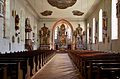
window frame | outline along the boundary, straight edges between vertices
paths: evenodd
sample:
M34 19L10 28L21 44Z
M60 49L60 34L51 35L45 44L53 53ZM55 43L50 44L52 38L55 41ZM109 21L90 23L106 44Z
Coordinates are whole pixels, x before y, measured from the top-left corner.
M119 1L117 0L116 1L115 3L115 0L112 0L112 4L110 5L112 5L111 10L111 40L115 40L118 39L118 21L117 16L116 13L117 15L117 10L116 3ZM113 4L113 2L114 2L114 3Z
M99 11L99 42L103 42L103 16L102 18L103 14L103 10L101 8Z
M96 22L96 18L93 18L93 23L92 32L93 30L92 34L93 32L92 36L93 34L92 39L93 39L92 42L94 45L95 41L95 31L96 27L95 29Z

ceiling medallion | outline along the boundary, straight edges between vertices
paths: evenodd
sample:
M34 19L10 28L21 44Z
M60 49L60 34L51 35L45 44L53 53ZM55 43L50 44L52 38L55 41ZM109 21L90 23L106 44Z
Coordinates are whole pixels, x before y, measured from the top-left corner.
M60 9L67 9L65 8L69 7L73 6L76 2L78 0L47 0L49 4Z
M53 12L49 10L45 10L47 11L41 12L41 15L45 16L49 16L52 15Z
M80 16L82 16L84 13L80 11L76 10L74 10L72 11L73 15Z

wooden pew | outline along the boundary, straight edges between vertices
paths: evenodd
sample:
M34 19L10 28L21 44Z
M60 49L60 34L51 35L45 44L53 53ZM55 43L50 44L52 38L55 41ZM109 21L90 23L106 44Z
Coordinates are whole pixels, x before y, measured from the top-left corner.
M43 66L44 66L45 62L46 64L48 60L53 56L54 56L55 52L53 49L53 51L47 50L42 51L40 50L35 50L33 51L27 51L8 53L4 54L0 54L0 73L3 73L3 75L1 75L1 79L10 79L8 78L15 79L30 79L30 77L34 74Z
M103 58L97 59L95 59L91 60L93 59L87 60L86 61L84 71L86 72L84 73L87 78L88 79L100 79L103 77L100 75L103 75L103 72L108 71L106 72L110 73L114 71L115 72L116 71L120 71L120 59L118 60L113 59L115 58L108 58L111 56L107 57L101 56ZM106 74L106 77L109 77L109 75L107 76ZM95 76L96 74L96 78Z
M80 71L83 76L83 78L88 79L100 79L100 75L101 76L103 71L107 70L109 72L113 71L117 71L118 72L120 68L120 60L119 62L120 58L120 54L109 53L105 52L97 51L69 51L69 55ZM93 76L96 74L97 77L93 78ZM110 63L111 65L113 66L109 67Z

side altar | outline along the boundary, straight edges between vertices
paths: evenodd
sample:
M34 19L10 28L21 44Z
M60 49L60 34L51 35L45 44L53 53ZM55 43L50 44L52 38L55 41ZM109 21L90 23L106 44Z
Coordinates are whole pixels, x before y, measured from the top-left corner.
M50 50L50 31L45 25L44 23L44 25L40 30L39 32L40 36L40 44L39 49L44 50Z

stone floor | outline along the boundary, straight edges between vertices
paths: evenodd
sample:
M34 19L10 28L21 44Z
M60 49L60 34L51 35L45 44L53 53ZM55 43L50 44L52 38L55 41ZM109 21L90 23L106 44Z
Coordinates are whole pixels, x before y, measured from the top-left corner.
M39 71L38 70L38 74L37 72L31 79L82 79L78 71L72 62L67 53L58 53L49 61L51 62L47 63L48 64Z

